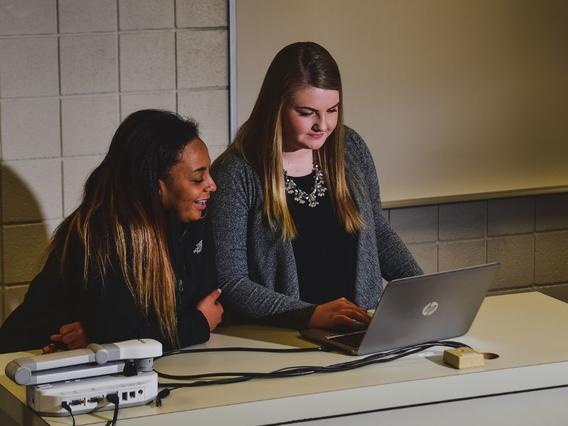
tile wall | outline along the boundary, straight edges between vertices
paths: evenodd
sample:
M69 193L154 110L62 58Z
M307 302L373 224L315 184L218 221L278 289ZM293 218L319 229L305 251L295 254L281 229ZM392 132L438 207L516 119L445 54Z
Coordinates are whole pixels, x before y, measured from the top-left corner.
M392 209L387 213L391 224L408 246L426 272L440 271L499 260L501 267L493 287L493 292L521 291L539 289L568 284L568 194L557 194L459 203L399 209Z

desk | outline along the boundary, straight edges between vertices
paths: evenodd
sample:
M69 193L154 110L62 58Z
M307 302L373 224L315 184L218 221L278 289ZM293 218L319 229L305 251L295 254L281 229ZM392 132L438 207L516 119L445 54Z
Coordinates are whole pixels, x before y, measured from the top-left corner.
M470 331L460 339L478 350L497 353L501 357L487 362L485 368L459 371L447 367L441 362L442 350L430 350L424 355L341 373L312 375L305 377L250 381L246 383L176 390L165 400L162 407L147 406L124 409L119 417L119 425L228 425L245 425L303 421L312 425L375 424L435 425L444 424L473 425L485 420L486 424L543 425L564 424L568 416L568 304L537 292L487 297ZM226 353L182 355L157 361L156 368L165 372L188 374L219 371L268 371L286 366L311 364L324 365L352 359L338 353L272 354ZM302 343L293 331L264 329L257 327L227 329L224 334L215 333L205 347L241 346L280 347L274 340L285 340L287 344ZM42 424L60 425L71 423L70 418L40 418L32 414L16 400L24 401L24 389L12 383L4 376L0 376L0 383L18 405L11 414L18 424L34 418ZM111 418L110 412L77 416L77 424L101 424ZM1 369L11 359L25 354L0 355ZM255 339L265 336L269 342L246 338L247 334ZM29 417L17 417L17 410Z

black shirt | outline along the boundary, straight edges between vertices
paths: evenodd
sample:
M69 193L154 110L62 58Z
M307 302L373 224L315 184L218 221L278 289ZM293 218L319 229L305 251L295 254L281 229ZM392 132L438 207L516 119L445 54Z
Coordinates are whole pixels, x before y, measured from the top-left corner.
M324 197L317 197L318 205L310 208L307 203L301 204L294 200L293 196L287 194L287 202L297 230L297 235L292 243L296 262L301 300L315 304L322 304L344 296L352 301L355 281L356 236L347 232L339 221L329 195L329 191L326 191ZM309 194L314 188L314 174L301 177L290 177L298 188Z
M82 321L89 342L106 343L138 338L153 338L163 342L165 351L170 348L160 329L158 321L150 308L150 314L146 317L137 305L123 278L118 261L113 261L104 278L97 276L89 278L87 285L83 284L83 269L84 253L82 245L76 235L71 239L66 272L62 273L59 268L57 255L50 256L41 272L33 279L23 302L6 320L0 329L0 353L39 348L49 343L49 335L57 333L61 325L75 321ZM176 303L179 343L181 347L209 340L209 326L205 317L196 307L197 303L217 286L215 277L210 226L206 221L192 222L186 225L182 224L170 213L167 225L170 259L178 283L176 291L177 297Z

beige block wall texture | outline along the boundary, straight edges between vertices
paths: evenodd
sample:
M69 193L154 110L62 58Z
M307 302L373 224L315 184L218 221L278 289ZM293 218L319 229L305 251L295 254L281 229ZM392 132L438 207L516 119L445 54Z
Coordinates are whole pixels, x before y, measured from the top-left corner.
M138 109L152 107L173 110L199 120L202 134L214 159L229 142L228 49L228 8L226 0L0 0L0 162L1 169L0 202L0 321L22 301L29 282L41 266L41 256L53 230L78 204L85 179L104 155L116 126L128 114ZM568 194L484 201L391 210L384 212L425 270L430 272L497 260L503 264L494 286L496 292L549 288L558 289L568 282Z

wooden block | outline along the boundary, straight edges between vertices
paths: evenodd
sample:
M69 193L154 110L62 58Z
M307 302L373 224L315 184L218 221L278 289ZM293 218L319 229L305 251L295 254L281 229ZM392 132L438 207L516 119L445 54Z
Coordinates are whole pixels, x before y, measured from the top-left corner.
M445 363L457 369L473 368L480 367L484 367L484 358L483 354L476 352L472 349L467 347L458 347L460 348L449 349L444 351L443 359Z

